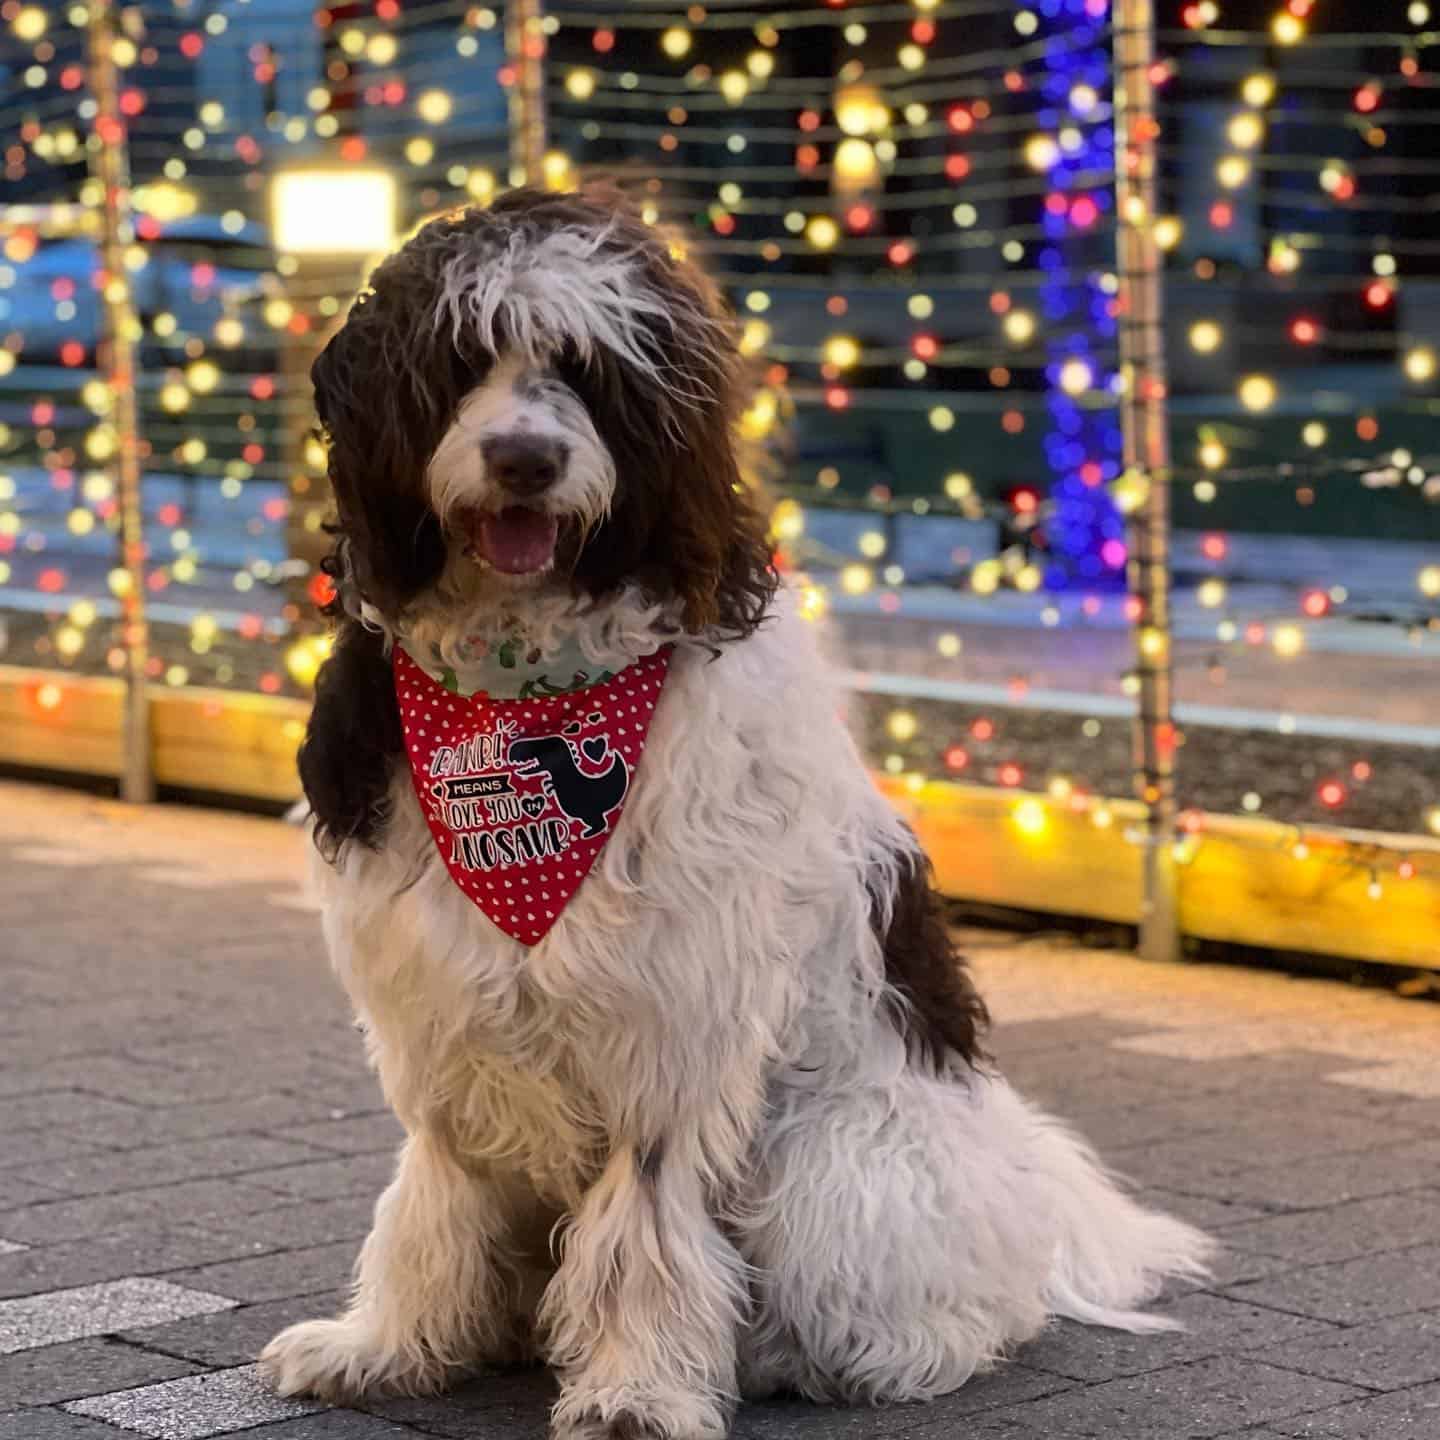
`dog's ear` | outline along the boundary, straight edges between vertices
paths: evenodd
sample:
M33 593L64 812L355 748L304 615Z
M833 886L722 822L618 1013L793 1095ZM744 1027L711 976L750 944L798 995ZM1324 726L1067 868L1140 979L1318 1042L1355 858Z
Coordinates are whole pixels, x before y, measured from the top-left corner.
M349 572L360 596L389 614L437 577L445 560L440 525L426 501L424 469L468 386L477 382L473 357L463 357L433 323L433 280L426 280L422 260L407 247L383 264L311 368L316 407L329 449L328 465Z
M732 320L709 277L686 259L676 237L619 208L614 239L638 258L637 280L661 303L651 311L636 309L649 333L647 347L657 362L652 376L603 351L585 365L562 366L566 379L581 394L617 463L618 487L610 515L591 538L577 564L577 579L599 591L633 578L658 599L675 601L687 630L741 637L759 625L777 586L764 516L741 472L736 428L746 388Z

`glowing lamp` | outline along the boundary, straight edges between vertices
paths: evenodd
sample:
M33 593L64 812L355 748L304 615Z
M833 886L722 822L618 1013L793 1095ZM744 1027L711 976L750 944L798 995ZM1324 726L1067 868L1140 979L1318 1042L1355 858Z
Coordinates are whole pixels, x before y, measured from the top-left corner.
M390 173L378 170L286 170L276 175L271 188L272 229L277 249L285 254L366 255L388 250L395 242L396 184Z

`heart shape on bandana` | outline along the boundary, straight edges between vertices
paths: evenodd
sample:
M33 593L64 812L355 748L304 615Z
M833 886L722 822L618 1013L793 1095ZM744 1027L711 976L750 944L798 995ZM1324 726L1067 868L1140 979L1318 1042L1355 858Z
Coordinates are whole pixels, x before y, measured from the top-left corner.
M445 688L396 645L393 660L396 695L415 792L450 877L499 929L528 946L542 941L578 889L621 817L668 671L671 648L636 661L606 681L570 693L495 700L482 692L465 697Z

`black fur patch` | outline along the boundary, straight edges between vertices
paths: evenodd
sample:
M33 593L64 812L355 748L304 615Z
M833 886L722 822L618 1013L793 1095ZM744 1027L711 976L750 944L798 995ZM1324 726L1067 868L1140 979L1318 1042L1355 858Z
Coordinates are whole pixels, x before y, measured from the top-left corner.
M386 818L387 797L393 764L403 753L404 743L391 666L380 637L349 618L341 620L333 650L317 675L315 700L299 755L299 769L306 797L316 819L315 842L322 854L333 864L344 844L353 840L372 848L379 844Z
M989 1022L986 1008L950 935L941 900L932 885L932 866L919 851L901 861L887 928L881 929L882 907L876 902L871 921L882 943L887 981L907 1003L893 1007L895 1023L907 1042L913 1062L940 1071L950 1054L972 1066L987 1058L979 1042Z
M642 1181L654 1186L659 1175L664 1153L664 1142L657 1141L641 1149L638 1159L638 1172Z

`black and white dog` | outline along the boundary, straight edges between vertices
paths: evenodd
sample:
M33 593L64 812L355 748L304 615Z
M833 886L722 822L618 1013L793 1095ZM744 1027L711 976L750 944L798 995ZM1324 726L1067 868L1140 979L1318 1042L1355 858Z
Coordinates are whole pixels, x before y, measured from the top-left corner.
M1164 1326L1135 1312L1168 1276L1202 1272L1205 1237L1128 1199L1076 1135L1014 1094L980 1049L986 1013L949 941L916 843L869 781L806 623L778 591L763 522L740 479L732 428L743 399L740 360L716 291L673 241L610 195L520 191L429 223L379 269L312 371L338 508L336 646L322 672L300 766L313 815L328 950L360 1018L386 1095L409 1134L362 1251L349 1310L284 1330L261 1357L279 1391L341 1399L377 1390L434 1391L467 1369L539 1355L559 1372L558 1437L721 1437L739 1396L790 1390L818 1399L879 1403L931 1398L957 1387L1058 1315L1137 1330Z

